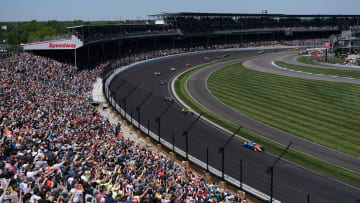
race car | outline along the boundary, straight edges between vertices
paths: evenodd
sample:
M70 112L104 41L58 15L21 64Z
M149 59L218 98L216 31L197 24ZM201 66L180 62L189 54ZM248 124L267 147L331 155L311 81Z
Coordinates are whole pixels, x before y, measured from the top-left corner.
M294 50L299 50L299 48L294 48Z
M166 83L166 82L161 80L159 83L161 85L165 85Z
M181 111L184 115L189 116L195 115L194 114L190 109L182 108Z
M171 71L176 71L176 68L172 67L168 69Z
M204 62L210 62L210 58L209 57L205 57L203 58Z
M293 49L288 49L288 51L293 51Z
M191 67L193 65L189 63L184 66L188 67Z
M225 58L229 56L229 54L223 54L225 55L217 56L217 59Z
M168 102L172 102L174 99L171 97L164 97L164 100Z
M243 146L248 148L256 152L265 152L264 148L257 144L251 141L244 141L243 144Z
M160 76L162 74L159 72L154 72L154 76Z
M263 54L264 52L264 50L261 50L257 51L257 54Z

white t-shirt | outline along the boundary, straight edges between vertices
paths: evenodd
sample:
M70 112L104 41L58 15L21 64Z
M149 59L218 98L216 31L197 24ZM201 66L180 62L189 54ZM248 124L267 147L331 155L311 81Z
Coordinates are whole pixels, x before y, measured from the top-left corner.
M32 195L29 202L31 203L35 203L36 201L34 200L40 200L41 198L41 197L36 195Z
M21 191L25 194L26 193L28 184L26 183L21 183L20 186Z
M34 178L34 177L36 174L36 172L34 172L30 171L26 173L26 176L29 178Z
M82 198L83 193L82 190L77 190L74 196L73 201L74 202L80 202L80 201ZM73 189L71 189L70 193L74 193L75 191L74 187Z

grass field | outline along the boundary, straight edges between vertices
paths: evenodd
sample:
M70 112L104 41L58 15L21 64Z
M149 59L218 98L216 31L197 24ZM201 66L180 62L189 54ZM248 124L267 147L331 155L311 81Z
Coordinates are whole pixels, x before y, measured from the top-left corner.
M295 59L298 61L298 62L312 65L323 65L318 63L317 63L313 61L312 61L310 56L301 56Z
M208 84L209 90L224 103L253 118L277 128L303 138L354 156L360 157L360 137L359 133L360 127L360 85L301 79L258 72L244 68L241 64L236 64L217 71L209 77Z
M312 61L310 56L301 56L296 59L298 62L312 65L316 65L327 66L327 65L314 62L315 61ZM337 63L341 64L345 61L343 59L334 57L329 57L328 60L331 63Z
M290 149L284 154L284 158L321 173L353 185L359 187L360 187L360 174L339 167L307 155L298 151ZM186 89L186 82L189 76L200 69L208 67L210 65L204 65L192 70L188 71L177 78L175 82L175 91L179 98L188 105L194 110L199 113L202 112L204 117L221 126L231 131L235 131L238 127L213 113L209 111L191 98ZM243 137L253 141L261 145L268 151L274 154L279 155L285 147L285 146L279 144L265 138L257 135L245 129L241 129L238 134Z
M335 69L315 68L302 66L285 63L280 61L276 61L275 64L280 66L281 67L299 71L312 73L328 75L335 76L348 77L360 79L360 69L359 71L353 70L347 70Z
M334 63L343 64L344 63L344 59L336 57L331 56L333 57L328 57L328 62L330 63Z

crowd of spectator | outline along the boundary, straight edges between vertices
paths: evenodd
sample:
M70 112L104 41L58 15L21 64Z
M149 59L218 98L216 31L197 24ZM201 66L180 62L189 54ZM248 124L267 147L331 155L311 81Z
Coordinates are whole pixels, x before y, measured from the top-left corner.
M139 53L134 53L130 56L121 57L121 58L113 60L106 66L108 68L103 72L108 72L110 74L113 69L120 66L125 66L135 62L149 59L163 56L172 55L191 52L221 49L242 48L265 47L289 46L307 46L311 47L312 46L321 45L323 39L312 39L310 40L300 40L278 41L274 41L252 42L234 43L224 44L216 44L208 46L200 46L188 48L184 48L164 49L160 50L143 52Z
M132 140L124 138L120 125L112 125L107 118L101 116L91 104L91 91L93 83L107 64L101 64L96 69L79 71L72 65L60 63L50 59L26 53L18 53L0 61L0 201L8 203L61 202L117 203L126 202L239 202L246 199L244 192L232 193L219 187L216 183L206 182L204 178L168 159L164 154L150 151L149 148L137 146ZM159 51L159 55L174 54L176 50ZM133 61L146 59L139 55Z
M290 46L310 46L323 45L321 44L325 41L327 41L327 39L310 39L306 40L294 40L286 41L282 41L282 44Z
M219 187L216 183L206 182L204 178L199 176L175 163L162 154L153 152L146 148L135 145L133 141L123 138L120 125L112 125L107 118L101 116L91 104L91 95L92 85L106 67L118 67L150 58L208 49L214 49L237 48L245 46L263 46L280 44L276 41L260 43L231 44L178 49L167 49L135 54L102 64L91 70L77 70L74 66L27 53L12 54L0 61L0 201L15 203L26 202L89 202L93 203L148 202L239 202L246 199L244 192L232 193Z
M118 38L130 36L142 35L146 35L167 34L165 33L172 34L178 34L181 32L177 29L175 29L167 25L142 24L119 24L115 25L91 26L86 26L88 25L73 27L70 32L78 37L85 42L104 39L105 38L113 38L118 37Z
M127 23L97 26L89 26L87 25L74 27L70 29L71 33L76 35L85 42L107 38L118 38L130 36L143 35L174 34L179 35L188 34L232 32L278 32L282 33L305 32L319 32L317 31L330 32L358 28L358 18L350 18L334 17L330 18L322 17L318 17L308 18L305 20L300 17L292 16L279 16L281 17L244 15L244 16L210 16L175 15L170 14L162 16L164 22L161 24L157 24L149 23L149 21L140 21L135 24Z
M357 18L346 18L336 17L330 18L318 17L308 18L305 20L300 17L292 16L280 16L276 17L268 16L259 16L247 15L245 14L241 16L210 16L200 16L188 15L185 13L181 15L173 14L169 14L164 16L166 22L168 22L179 28L185 33L212 32L230 30L257 30L259 31L263 29L268 30L276 30L309 31L329 31L341 29L348 29L352 25L357 25Z

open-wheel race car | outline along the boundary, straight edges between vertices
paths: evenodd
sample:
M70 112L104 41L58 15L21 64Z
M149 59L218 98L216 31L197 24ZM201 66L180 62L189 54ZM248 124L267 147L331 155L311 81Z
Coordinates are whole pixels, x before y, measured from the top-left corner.
M248 141L243 141L243 145L242 143L243 146L252 150L256 152L265 152L265 149L261 146L255 143L256 142Z
M175 100L171 97L164 97L164 100L168 102L171 102Z
M216 57L218 58L216 59L220 59L225 58L229 56L229 54L224 54Z
M191 109L183 108L182 107L181 111L184 115L189 116L193 116L194 114Z

